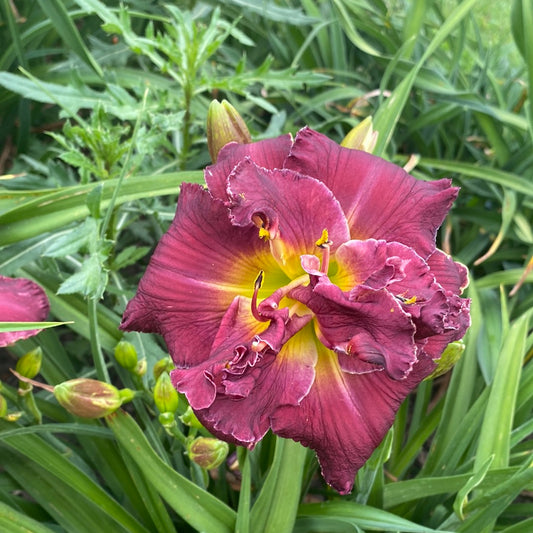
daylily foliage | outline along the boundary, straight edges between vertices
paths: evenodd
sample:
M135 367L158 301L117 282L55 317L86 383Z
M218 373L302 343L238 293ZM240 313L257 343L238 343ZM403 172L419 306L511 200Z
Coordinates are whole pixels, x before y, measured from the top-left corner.
M386 434L402 401L417 384L432 373L446 345L461 338L469 325L469 301L459 296L467 282L467 270L435 247L435 236L459 191L447 179L431 182L417 180L397 166L365 152L342 147L321 134L306 127L293 138L289 135L248 144L229 143L218 153L217 162L204 171L208 189L188 183L181 188L175 220L158 245L135 296L126 309L121 328L162 334L177 368L170 374L175 387L186 396L201 423L220 439L251 448L270 430L283 437L290 438L316 450L325 480L343 495L352 489L355 474Z

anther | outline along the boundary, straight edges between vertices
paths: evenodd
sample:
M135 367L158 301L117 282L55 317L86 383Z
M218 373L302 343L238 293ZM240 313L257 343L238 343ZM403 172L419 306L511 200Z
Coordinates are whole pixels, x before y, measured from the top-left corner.
M254 291L252 296L251 309L252 314L256 320L263 322L270 320L261 315L258 309L257 304L258 293L262 286L263 281L264 277L264 272L265 271L261 270L256 278L254 282Z
M321 272L327 274L329 266L330 254L330 248L333 243L329 239L328 230L323 228L321 237L315 242L315 245L323 250L321 266Z

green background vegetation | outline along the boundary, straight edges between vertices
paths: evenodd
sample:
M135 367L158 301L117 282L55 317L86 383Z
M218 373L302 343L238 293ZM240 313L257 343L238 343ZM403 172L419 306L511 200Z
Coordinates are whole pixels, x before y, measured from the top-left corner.
M533 99L529 96L533 78L533 2L526 0L488 2L472 0L307 0L196 2L70 0L0 1L0 274L33 278L48 290L53 320L74 322L19 343L1 353L1 390L11 410L25 413L15 423L0 419L0 531L136 531L283 531L312 532L393 531L524 532L533 530L532 416L533 396L532 273L525 270L533 255ZM209 163L205 134L206 111L212 98L227 98L243 116L255 139L296 131L307 124L338 141L368 115L379 135L375 153L404 166L408 161L413 175L427 180L450 176L462 191L439 235L438 245L468 266L471 274L472 321L463 357L450 374L423 383L400 410L394 428L357 477L356 491L342 498L321 483L312 453L292 482L284 477L292 446L269 436L250 454L239 453L242 479L224 465L215 480L188 460L181 441L164 432L153 404L153 366L166 355L159 339L148 335L127 334L149 369L142 378L120 367L112 353L123 334L116 328L154 247L172 219L181 182L203 182L202 168ZM102 423L75 418L61 409L49 393L34 391L35 406L17 395L17 381L4 370L37 345L44 351L40 379L52 385L79 376L96 378L140 391L131 408ZM286 499L276 500L277 488L286 482ZM291 502L302 492L302 502L296 511ZM186 411L185 398L180 398L179 415ZM180 432L193 432L180 422Z

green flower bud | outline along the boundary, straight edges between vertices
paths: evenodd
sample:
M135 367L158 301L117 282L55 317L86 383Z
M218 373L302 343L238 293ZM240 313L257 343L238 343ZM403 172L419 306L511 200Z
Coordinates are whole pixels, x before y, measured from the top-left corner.
M16 371L22 376L27 378L32 379L40 372L42 360L42 351L40 347L37 347L24 355L20 357L16 364Z
M147 367L147 363L146 358L142 358L144 359L139 360L135 367L133 371L133 373L140 377L142 377L145 373L146 375Z
M465 344L461 341L455 341L450 343L449 343L443 352L440 358L436 360L437 366L433 373L425 379L427 380L433 379L449 371L457 363L465 349Z
M62 383L54 387L53 392L58 402L68 411L77 416L85 418L98 418L106 416L118 409L123 403L133 398L134 393L128 389L124 389L120 391L113 385L93 379L77 378Z
M120 341L116 346L114 352L115 357L118 363L125 369L132 370L136 367L138 362L138 358L136 350L134 346L130 342L124 341Z
M200 429L203 427L190 406L188 406L187 409L179 418L183 424L193 428Z
M203 468L208 470L217 468L227 457L229 450L228 444L215 438L199 437L188 444L188 454L190 459Z
M161 412L158 418L159 423L165 428L170 428L174 426L176 422L175 423L175 418L174 413L170 412Z
M372 153L377 141L378 132L373 131L372 121L372 117L369 116L352 129L346 136L341 143L341 146L352 149L361 150L370 153Z
M156 406L160 413L174 413L178 406L179 397L176 390L172 384L168 372L163 372L159 377L154 388L153 395Z
M231 104L224 99L221 103L214 99L209 106L207 121L207 139L208 149L213 163L216 163L219 151L228 143L233 141L242 144L250 143L252 140L248 129L243 119Z
M166 357L156 362L153 368L153 374L156 381L157 381L161 374L161 373L165 372L169 373L175 367L170 357Z
M1 395L0 396L0 418L4 418L7 414L7 402L5 398Z

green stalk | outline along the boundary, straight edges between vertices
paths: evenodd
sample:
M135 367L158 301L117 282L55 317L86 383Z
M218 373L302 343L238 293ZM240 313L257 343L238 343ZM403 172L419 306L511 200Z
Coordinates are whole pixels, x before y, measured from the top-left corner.
M110 379L101 346L98 328L97 300L94 298L87 299L88 311L91 351L93 356L93 360L96 372L97 378L102 381L110 383Z
M298 507L300 502L302 481L304 466L307 450L297 442L277 437L274 456L269 472L262 489L252 509L251 516L251 530L255 533L292 533L295 521Z

